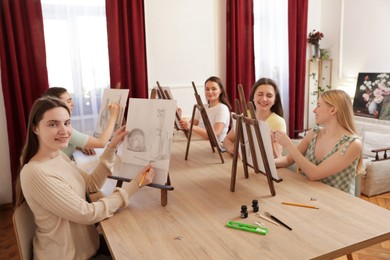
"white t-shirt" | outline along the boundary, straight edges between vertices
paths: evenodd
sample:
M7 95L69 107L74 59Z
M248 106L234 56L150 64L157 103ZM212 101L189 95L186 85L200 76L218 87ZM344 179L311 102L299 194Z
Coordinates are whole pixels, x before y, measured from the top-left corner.
M224 128L220 136L219 137L219 141L222 142L227 134L230 121L230 112L228 108L225 104L221 103L220 103L215 106L210 108L208 104L204 105L212 127L214 128L215 123L219 122L224 123ZM199 110L196 110L196 112L194 116L194 119L199 121L199 127L205 128L205 126L200 114Z

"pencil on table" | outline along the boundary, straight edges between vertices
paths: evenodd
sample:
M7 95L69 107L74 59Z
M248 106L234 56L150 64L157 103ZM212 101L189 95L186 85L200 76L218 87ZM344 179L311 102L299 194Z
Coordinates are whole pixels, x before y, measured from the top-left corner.
M286 202L282 202L282 204L293 206L303 207L315 209L319 209L320 208L310 205L301 204Z

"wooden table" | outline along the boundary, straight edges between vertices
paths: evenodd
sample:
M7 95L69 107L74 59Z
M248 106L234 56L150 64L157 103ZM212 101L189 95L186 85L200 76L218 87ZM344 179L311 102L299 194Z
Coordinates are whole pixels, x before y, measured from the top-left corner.
M248 180L244 178L241 163L239 165L235 192L230 192L231 156L224 154L225 161L222 165L217 153L213 154L208 141L193 141L188 161L184 160L186 145L185 140L178 131L173 141L170 168L170 177L175 190L168 193L168 204L165 208L160 205L160 191L146 186L131 198L129 207L118 212L112 217L101 222L101 226L113 256L117 259L331 259L390 239L390 211L377 206L321 183L308 181L305 177L285 169L278 170L278 174L284 179L281 183L275 183L276 196L271 197L265 176L250 172ZM270 230L266 236L229 228L224 225L231 220L253 224L254 221L261 221ZM258 199L261 212L268 211L291 227L292 231L281 226L277 226L259 218L251 210L252 199ZM314 209L283 205L283 201L315 205L320 209ZM245 219L240 219L240 209L243 204L248 205L249 217Z

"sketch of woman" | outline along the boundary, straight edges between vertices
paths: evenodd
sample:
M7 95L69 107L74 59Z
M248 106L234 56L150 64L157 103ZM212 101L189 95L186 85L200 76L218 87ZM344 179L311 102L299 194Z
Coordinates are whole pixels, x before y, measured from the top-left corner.
M108 110L109 101L111 100L107 99L106 103L102 111L100 118L100 127L101 129L105 129L108 121L109 119L109 108Z
M165 116L165 110L163 109L158 109L157 112L158 125L154 132L154 137L152 143L150 154L151 159L154 160L159 160L162 154L163 143L162 132Z

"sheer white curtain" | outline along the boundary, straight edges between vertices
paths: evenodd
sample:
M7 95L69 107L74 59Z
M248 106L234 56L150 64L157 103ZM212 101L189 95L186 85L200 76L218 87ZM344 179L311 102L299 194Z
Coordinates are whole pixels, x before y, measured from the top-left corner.
M271 78L278 84L282 100L284 111L284 117L288 125L288 103L289 95L288 86L289 88L288 79L289 76L288 71L288 0L253 0L254 6L254 37L255 59L255 65L256 79L263 77Z
M50 87L57 86L66 88L75 101L75 108L72 115L72 124L74 128L84 133L92 135L95 129L98 117L103 90L110 85L107 39L107 32L105 10L105 0L41 0L44 20L44 29L46 49L49 84Z

